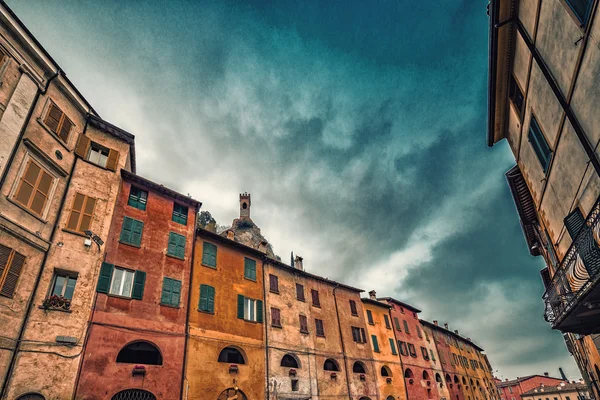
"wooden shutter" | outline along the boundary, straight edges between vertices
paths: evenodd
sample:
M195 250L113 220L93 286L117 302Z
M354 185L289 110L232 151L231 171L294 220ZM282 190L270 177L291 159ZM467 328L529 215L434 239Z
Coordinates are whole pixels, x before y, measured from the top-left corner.
M146 276L146 272L141 271L137 270L138 271L135 271L133 287L132 293L132 297L133 299L142 300L143 296L144 289Z
M419 338L422 338L422 333L419 327L419 326L416 327L417 333Z
M171 299L173 280L169 278L165 277L163 280L163 285L161 297L161 304L170 305L171 305L170 301Z
M131 239L131 243L137 245L137 246L141 246L141 242L144 223L142 221L134 220L133 225Z
M72 122L63 114L63 118L58 135L65 143L68 142L70 132L73 126Z
M114 268L115 265L104 262L103 261L100 272L96 291L100 293L108 293L111 281Z
M574 240L585 224L585 220L579 207L576 207L571 213L564 218L564 223L567 230L572 240Z
M207 311L209 310L208 305L208 301L209 289L208 291L209 286L207 285L201 284L200 287L200 296L199 303L198 307L200 311Z
M25 256L8 247L0 245L0 295L12 298L14 294L19 277L25 261Z
M396 329L396 330L401 331L401 329L398 318L396 317L394 317L394 321Z
M405 331L407 334L411 332L409 332L409 327L407 321L405 320L403 320L404 327Z
M52 176L44 170L42 169L38 183L37 183L35 192L31 201L30 209L41 216L45 208L46 203L48 199L49 193L52 186L53 180Z
M317 290L313 289L311 289L311 294L313 306L320 307L320 302L319 293Z
M352 315L356 315L358 314L357 311L356 304L354 300L349 300L349 301L351 312Z
M172 280L172 289L170 303L172 306L177 307L179 306L181 289L181 281L177 280Z
M120 241L123 242L127 243L131 243L131 239L133 228L133 226L134 220L128 217L124 217L122 226L122 230L120 236Z
M52 176L33 160L29 160L24 172L20 179L19 185L13 198L21 204L37 214L42 216L54 180Z
M300 331L301 332L306 333L308 332L307 317L304 315L299 315Z
M390 321L388 315L386 314L384 314L384 318L385 324L387 329L391 329Z
M244 276L249 279L254 280L256 280L256 263L253 259L245 258L245 269Z
M96 199L84 195L80 193L76 193L71 212L67 224L67 229L82 232L90 228L95 206Z
M278 292L278 277L275 275L269 274L269 281L270 291L274 292Z
M73 230L77 230L82 212L83 207L85 199L84 195L80 193L76 193L71 211L67 224L67 228Z
M44 120L44 124L52 131L55 133L59 133L59 126L64 114L57 106L50 102L50 106L48 107L48 111Z
M389 341L391 350L393 355L397 355L396 346L395 348L395 343L394 339L391 339L390 337Z
M380 351L379 348L377 339L376 335L371 335L372 338L373 348L375 352L379 352Z
M177 246L177 256L183 259L185 256L186 237L183 235L178 235Z
M207 306L207 311L211 313L214 313L215 293L215 288L211 286L208 286Z
M274 326L279 327L281 326L280 317L280 310L276 308L271 308L271 324Z
M82 134L79 137L75 150L75 153L80 157L84 159L87 159L88 154L91 144L91 140L86 136Z
M304 290L304 289L303 285L297 283L296 285L297 299L297 300L304 301L305 301Z
M360 332L362 340L362 343L366 343L366 336L364 328L360 328Z
M216 267L216 263L217 247L213 244L207 242L203 242L203 247L202 264L206 266L212 267Z
M316 331L317 336L325 336L324 330L323 321L319 319L315 319L315 323Z
M119 157L119 152L113 149L109 149L109 154L107 160L106 168L112 171L116 171L118 165Z
M175 256L177 252L177 236L175 233L171 232L170 231L169 236L167 254Z
M239 294L238 293L237 306L238 310L237 311L237 317L240 319L244 319L244 301L245 299L243 295Z
M368 323L372 325L374 324L373 318L371 310L367 310L367 315Z
M357 338L357 328L353 327L351 327L352 335L353 340L356 342L358 341Z
M256 300L256 322L261 323L263 322L263 302L260 300Z

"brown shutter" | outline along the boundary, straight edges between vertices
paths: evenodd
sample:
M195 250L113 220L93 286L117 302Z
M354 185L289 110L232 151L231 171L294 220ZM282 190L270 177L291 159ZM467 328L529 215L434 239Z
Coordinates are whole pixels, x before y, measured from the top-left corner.
M2 282L3 278L4 271L7 266L9 262L10 256L11 258L12 249L8 247L1 244L0 245L0 283Z
M311 289L312 302L314 306L320 306L319 292L317 290L313 289Z
M270 287L270 291L277 292L278 292L278 277L275 275L270 274L269 277Z
M304 301L305 301L304 293L304 289L303 285L299 284L296 284L297 300Z
M274 326L281 326L280 319L280 310L276 308L271 308L271 312L272 324Z
M82 211L85 199L84 194L76 193L71 212L67 224L67 228L73 230L77 230L81 216Z
M51 129L54 133L58 133L59 129L59 125L63 114L61 110L52 103L51 103L48 110L46 117L44 121L45 125Z
M0 294L9 297L13 297L16 288L17 282L21 272L25 260L25 256L13 251L12 259L8 267L8 271L4 271L5 276L4 281L0 290Z
M83 209L83 214L81 218L81 222L79 226L78 230L82 232L90 228L94 210L96 199L86 196L85 206Z
M65 142L67 142L69 137L69 135L73 125L69 119L65 116L64 116L62 124L58 133L59 137Z
M307 317L303 315L300 315L299 317L300 327L300 331L303 332L308 332L307 319Z
M75 149L75 153L82 158L86 159L87 157L88 152L91 145L91 141L88 137L83 134L82 133L79 137L78 142Z
M34 194L30 207L31 210L40 215L43 213L48 197L50 189L52 185L53 180L51 175L46 172L47 171L41 170L41 175Z
M118 162L119 160L119 152L115 150L111 149L110 148L107 161L106 168L113 171L116 171Z

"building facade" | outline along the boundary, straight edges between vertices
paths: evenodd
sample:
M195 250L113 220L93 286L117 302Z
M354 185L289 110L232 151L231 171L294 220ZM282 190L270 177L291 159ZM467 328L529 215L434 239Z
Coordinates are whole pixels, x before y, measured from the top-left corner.
M565 382L562 379L551 377L546 373L543 375L534 375L518 378L513 380L497 381L496 383L496 387L501 400L522 400L522 395L538 387L542 386L555 387Z
M523 393L520 397L524 400L583 400L587 400L591 399L589 389L583 382L562 382L554 386L543 384L528 391Z
M600 160L597 152L600 139L600 116L595 106L600 98L599 74L600 50L594 38L599 34L598 1L554 0L492 0L489 5L490 33L488 120L487 144L491 146L505 138L516 159L516 166L505 173L516 205L530 255L544 257L547 267L540 272L546 289L543 296L546 306L545 318L553 328L564 333L566 342L595 398L599 398L600 358L598 351L600 328L600 253L598 229L600 182Z

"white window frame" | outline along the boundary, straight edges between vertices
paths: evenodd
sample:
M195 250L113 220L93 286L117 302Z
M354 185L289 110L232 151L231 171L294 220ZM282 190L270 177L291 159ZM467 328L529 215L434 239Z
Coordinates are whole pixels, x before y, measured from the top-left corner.
M244 297L244 319L248 321L251 321L256 322L257 320L256 315L257 317L256 308L256 300L254 299Z
M109 288L109 294L124 297L131 298L134 283L135 275L135 271L128 269L120 267L115 266L113 271ZM120 283L119 289L117 294L112 292L114 280L116 275L114 272L118 270L123 271L123 278ZM124 294L123 291L126 279L127 274L131 274L131 284L130 289L128 294Z
M86 156L86 160L94 164L103 168L106 168L109 155L110 155L110 149L109 149L101 144L93 141L91 141L89 151L88 149L88 153ZM108 150L108 154L106 156L104 160L104 165L99 162L102 161L102 154L94 151L94 153L97 153L99 158L97 161L92 160L91 157L93 150L94 145L95 145L102 148L101 151L104 151L104 149Z

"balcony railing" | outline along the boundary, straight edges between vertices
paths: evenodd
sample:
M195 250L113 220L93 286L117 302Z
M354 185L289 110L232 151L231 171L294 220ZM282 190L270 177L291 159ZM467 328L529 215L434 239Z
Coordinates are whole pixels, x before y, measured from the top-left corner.
M596 285L600 277L600 197L599 197L587 218L583 226L576 236L554 275L551 282L543 296L545 303L545 319L556 329L560 329L561 324L565 318L580 302L583 296L587 296L592 288ZM587 304L588 307L593 308L594 304Z

